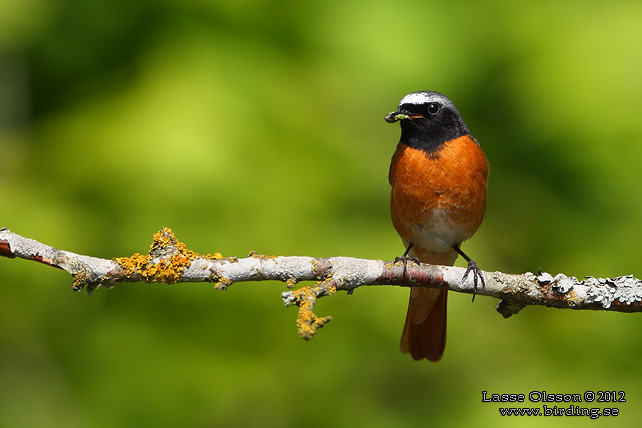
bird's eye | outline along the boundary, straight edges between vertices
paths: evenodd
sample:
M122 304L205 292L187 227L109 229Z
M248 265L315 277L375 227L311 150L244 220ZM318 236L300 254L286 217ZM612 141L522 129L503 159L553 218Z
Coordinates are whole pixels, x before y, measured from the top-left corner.
M436 115L440 110L441 106L439 103L433 102L434 103L429 103L427 107L428 113L432 115Z

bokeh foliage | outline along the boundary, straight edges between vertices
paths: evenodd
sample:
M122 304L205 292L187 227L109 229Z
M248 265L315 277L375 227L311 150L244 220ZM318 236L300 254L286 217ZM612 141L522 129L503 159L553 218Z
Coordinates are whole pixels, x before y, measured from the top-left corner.
M403 250L389 220L387 171L400 130L382 120L406 93L422 89L438 90L452 97L491 162L487 217L478 234L463 246L484 269L521 273L538 269L580 276L642 275L640 264L642 153L639 119L642 112L642 3L635 1L441 2L431 1L242 1L6 0L0 6L0 226L60 248L103 257L123 256L147 250L153 233L167 225L194 251L244 256L251 250L276 255L348 256L391 259ZM309 344L295 336L295 310L281 307L282 283L238 284L226 292L214 292L209 285L125 285L95 292L91 298L68 291L71 279L62 273L19 260L0 260L0 426L130 427L149 426L314 426L476 426L485 421L495 426L534 425L543 418L499 418L496 404L481 404L481 392L522 393L540 389L556 393L582 393L586 390L624 390L628 400L610 423L631 427L641 416L640 316L530 308L506 321L493 311L494 300L450 294L449 346L440 364L417 363L397 351L408 291L400 288L370 288L321 300L315 309L321 314L335 317ZM549 426L584 425L585 418L545 418Z

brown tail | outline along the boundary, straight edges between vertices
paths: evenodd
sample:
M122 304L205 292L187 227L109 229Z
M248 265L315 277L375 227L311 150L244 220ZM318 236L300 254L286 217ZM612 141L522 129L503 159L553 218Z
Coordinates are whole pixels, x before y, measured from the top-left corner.
M447 290L428 288L412 287L410 294L410 298L407 315L400 343L400 348L403 353L409 353L416 360L426 359L435 362L440 360L444 352L446 341L447 297ZM457 257L457 252L453 251L445 253L432 253L413 246L409 254L419 258L422 262L427 263L446 265L453 265Z
M445 349L446 339L447 295L447 290L424 288L411 288L410 298L407 315L400 343L400 348L403 353L410 353L413 359L418 360L425 358L433 362L440 360Z

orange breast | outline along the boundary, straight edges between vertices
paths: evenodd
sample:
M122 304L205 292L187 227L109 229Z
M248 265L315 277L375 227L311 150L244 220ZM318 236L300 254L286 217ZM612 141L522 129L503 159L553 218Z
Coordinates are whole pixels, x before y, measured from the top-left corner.
M399 143L392 160L389 178L392 187L391 204L391 215L394 226L406 245L412 242L415 246L415 253L425 252L437 254L452 253L451 246L471 237L482 222L485 207L488 166L484 153L476 142L468 135L446 142L437 152L429 153ZM427 256L419 258L426 262L438 262L433 260L423 260Z

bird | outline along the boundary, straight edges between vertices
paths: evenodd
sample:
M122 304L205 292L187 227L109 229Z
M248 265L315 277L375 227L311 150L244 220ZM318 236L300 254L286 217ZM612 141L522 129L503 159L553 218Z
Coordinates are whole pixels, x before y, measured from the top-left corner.
M479 284L485 286L484 275L475 262L461 250L461 244L473 235L481 224L485 213L488 169L488 161L479 143L472 135L452 101L443 94L433 91L419 91L408 94L401 100L397 110L384 117L388 123L400 122L401 136L391 161L389 176L391 188L390 213L393 225L402 240L406 252L399 259L404 263L404 275L409 261L452 266L459 255L469 262L462 281L471 273L474 284L473 300ZM447 289L411 287L409 304L400 343L401 352L410 354L414 360L439 361L443 355L446 341Z

